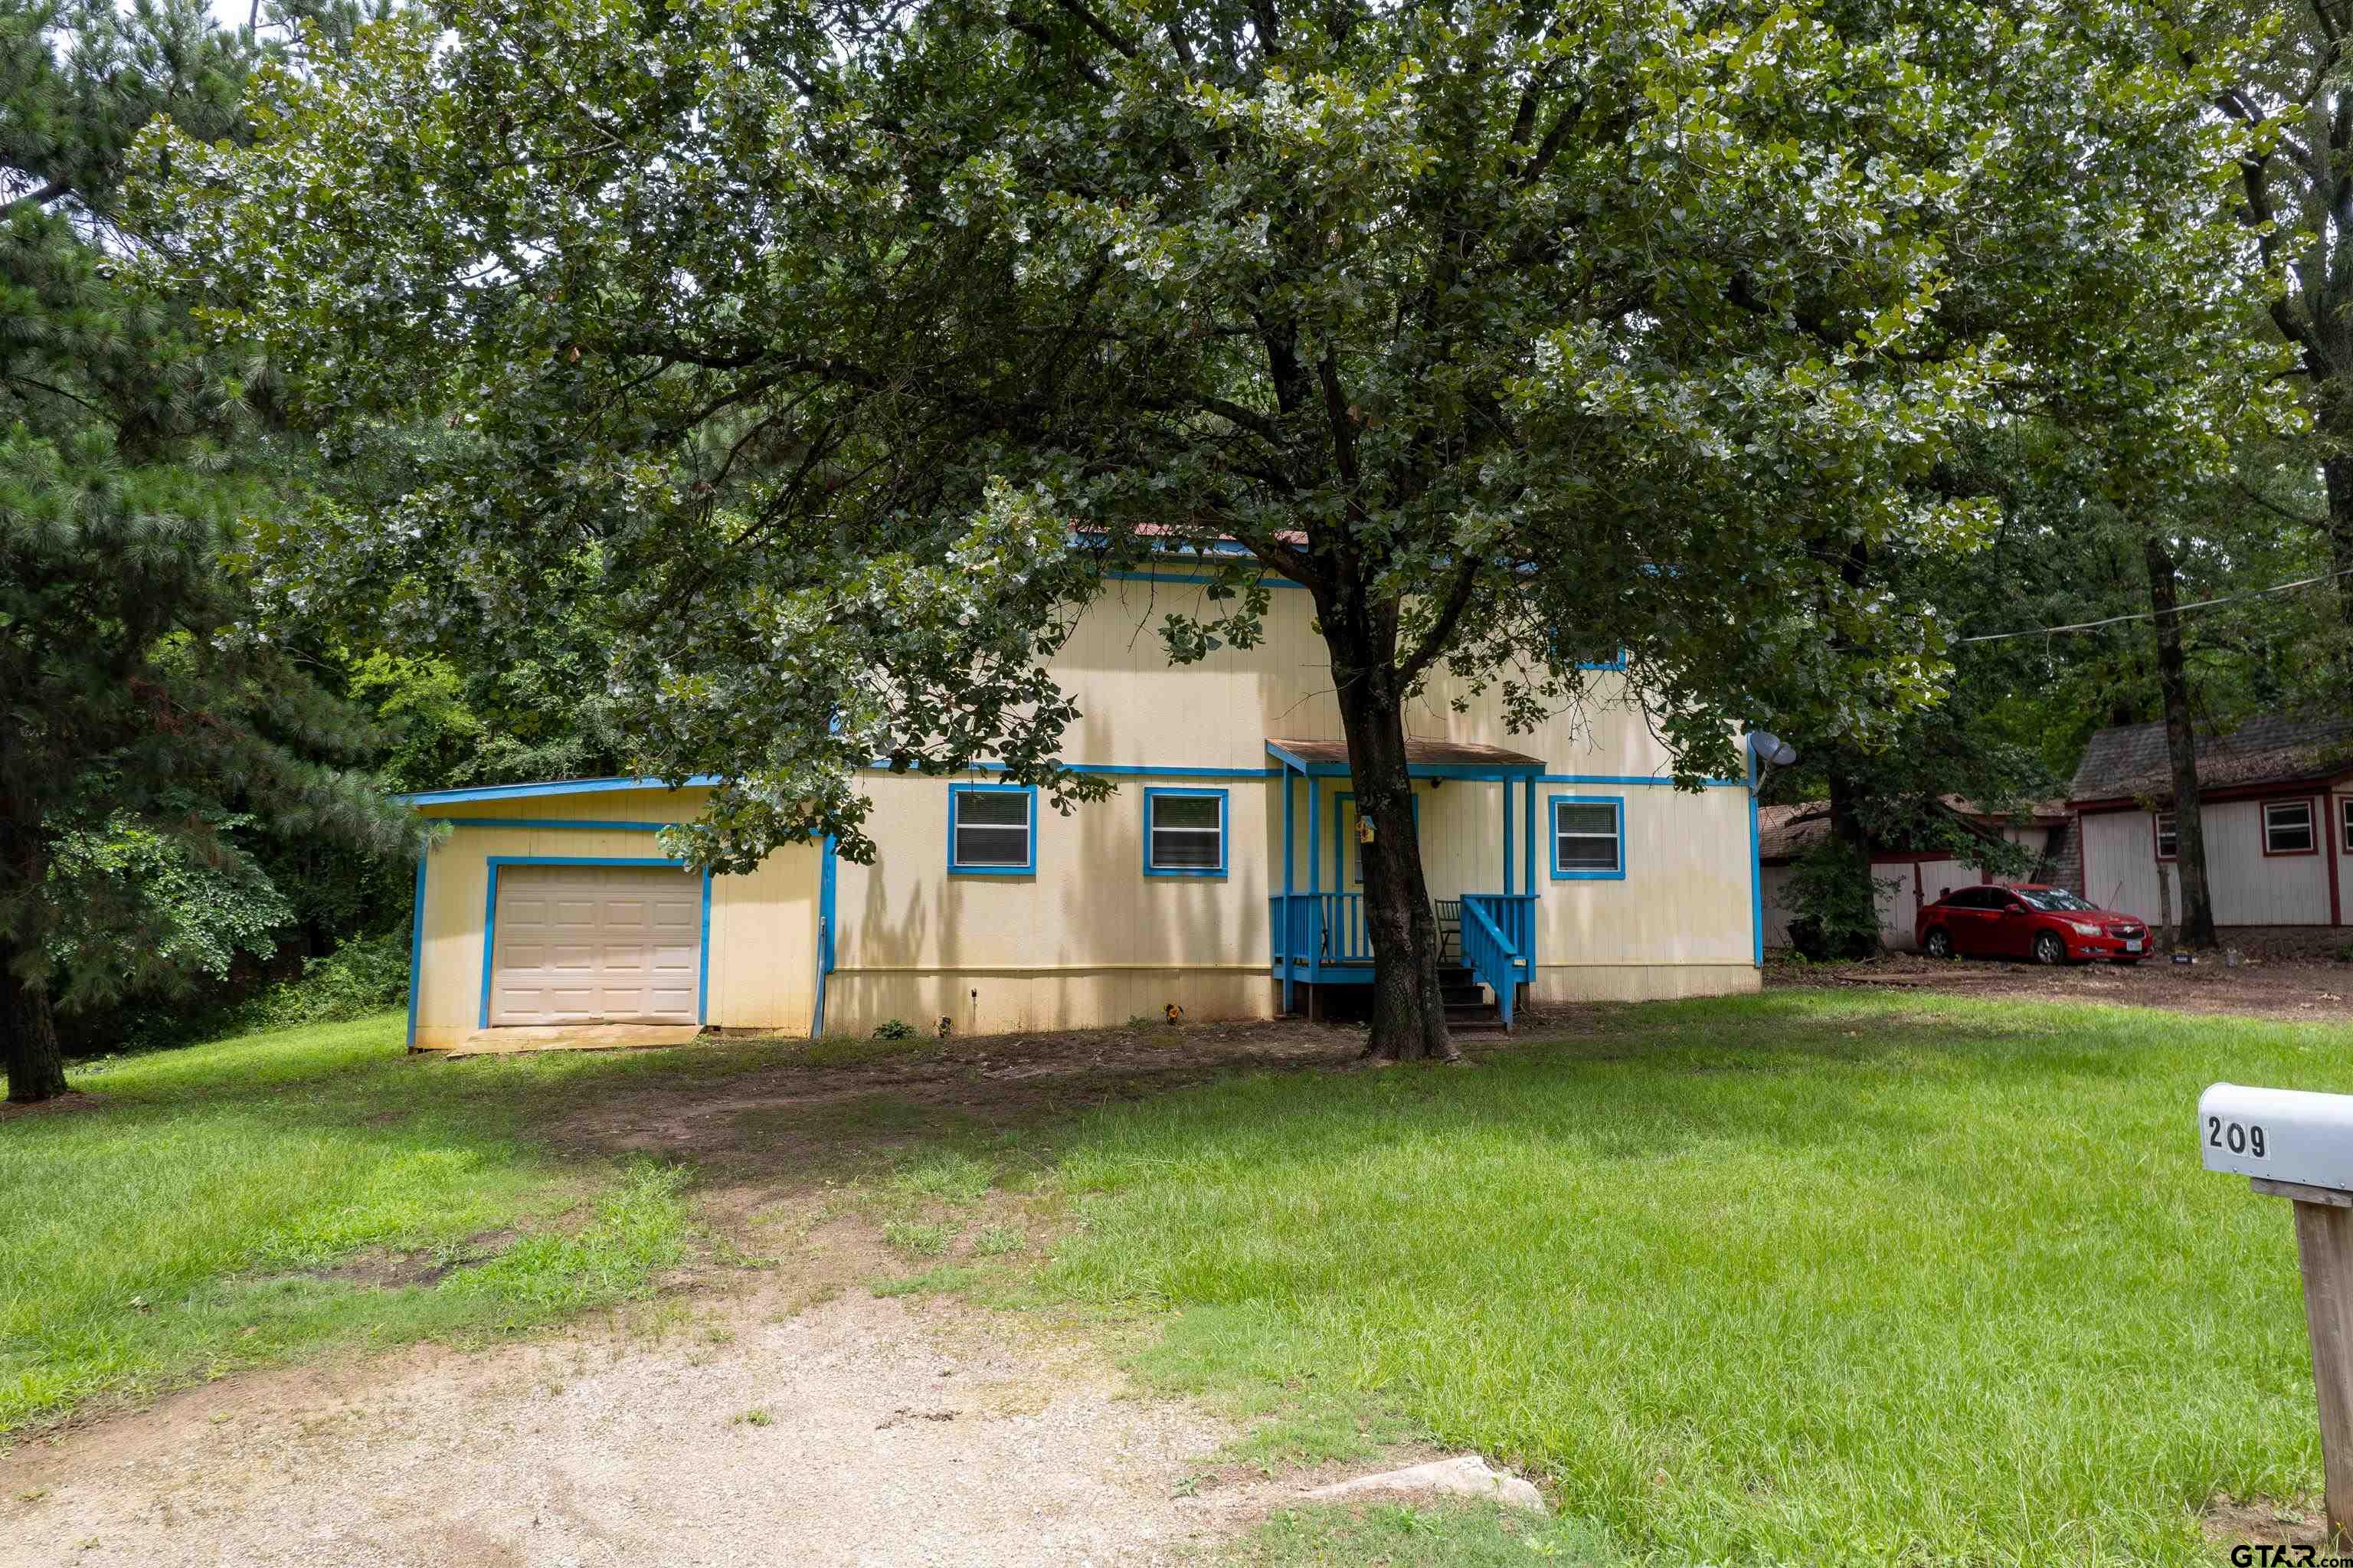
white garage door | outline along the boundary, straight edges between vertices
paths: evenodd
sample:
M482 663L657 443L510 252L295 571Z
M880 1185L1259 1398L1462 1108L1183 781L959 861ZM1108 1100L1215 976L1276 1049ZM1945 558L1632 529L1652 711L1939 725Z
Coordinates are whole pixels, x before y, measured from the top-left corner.
M499 869L489 1020L495 1026L599 1022L696 1023L701 955L702 880L695 874L662 867L509 865Z

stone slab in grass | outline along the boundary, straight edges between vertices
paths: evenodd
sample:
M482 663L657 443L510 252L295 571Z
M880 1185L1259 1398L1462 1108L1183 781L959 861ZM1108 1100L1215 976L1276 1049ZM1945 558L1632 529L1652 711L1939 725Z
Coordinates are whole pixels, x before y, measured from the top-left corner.
M1482 1498L1508 1506L1543 1512L1546 1508L1537 1489L1525 1478L1492 1469L1478 1455L1468 1455L1356 1478L1313 1489L1304 1496L1318 1500L1341 1499L1388 1493L1429 1493Z

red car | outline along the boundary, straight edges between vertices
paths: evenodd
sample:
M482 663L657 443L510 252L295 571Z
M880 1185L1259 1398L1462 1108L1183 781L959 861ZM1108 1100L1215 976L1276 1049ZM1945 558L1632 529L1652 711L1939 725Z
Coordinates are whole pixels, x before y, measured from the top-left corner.
M2053 966L2078 960L2134 964L2148 954L2149 934L2145 921L2096 907L2065 889L2034 885L1994 885L1955 888L1918 912L1915 935L1921 951L1936 959L1964 956L2025 959Z

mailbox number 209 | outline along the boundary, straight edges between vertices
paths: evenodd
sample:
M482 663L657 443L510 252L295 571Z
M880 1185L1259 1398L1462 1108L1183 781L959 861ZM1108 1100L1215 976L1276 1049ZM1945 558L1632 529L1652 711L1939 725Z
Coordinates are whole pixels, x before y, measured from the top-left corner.
M2207 1119L2208 1142L2211 1147L2224 1148L2233 1154L2251 1154L2259 1159L2265 1157L2265 1137L2262 1126L2223 1121L2221 1118L2210 1116Z

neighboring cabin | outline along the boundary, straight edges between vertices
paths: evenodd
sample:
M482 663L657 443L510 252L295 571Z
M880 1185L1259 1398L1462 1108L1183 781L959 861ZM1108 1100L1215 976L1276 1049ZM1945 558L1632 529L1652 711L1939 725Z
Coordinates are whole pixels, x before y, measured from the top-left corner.
M2263 717L2249 721L2227 735L2199 737L2199 776L2209 882L2215 920L2223 928L2332 927L2345 924L2347 859L2353 856L2353 720ZM2082 840L2084 895L2091 901L2158 924L2168 898L2173 920L2180 918L2177 824L2165 727L2156 723L2107 728L2092 736L2069 792Z
M1071 767L1118 778L1117 794L1061 817L1036 791L975 774L959 779L871 773L877 863L860 867L814 845L783 849L750 875L702 877L664 863L652 830L696 812L702 794L625 778L424 792L407 798L419 812L453 825L419 867L410 1042L438 1049L499 1027L628 1022L805 1033L866 1032L891 1019L971 1033L1113 1025L1178 1004L1194 1019L1267 1017L1369 981L1352 798L1327 653L1304 592L1280 582L1262 642L1170 667L1153 630L1170 609L1199 610L1204 577L1175 562L1110 584L1050 667L1083 713L1065 741ZM1492 1001L1658 998L1756 990L1762 953L1755 813L1745 779L1676 791L1665 753L1605 666L1588 710L1519 736L1506 732L1497 705L1438 673L1406 717L1425 871L1468 982Z
M1915 915L1949 889L1994 880L1981 866L1944 848L1927 848L1904 843L1873 843L1870 854L1882 944L1894 950L1910 950L1915 945ZM1759 854L1766 943L1771 946L1789 946L1789 923L1795 913L1788 897L1796 861L1828 839L1831 829L1828 801L1762 807L1759 815ZM1993 845L2005 842L2021 846L2035 859L2031 880L2072 886L2074 879L2073 821L2057 801L2040 803L2018 814L1990 813L1955 795L1940 801L1937 808L1966 832Z

